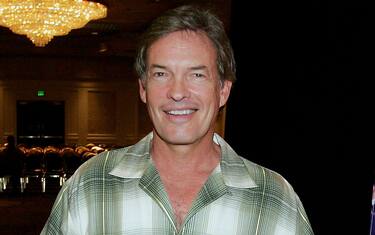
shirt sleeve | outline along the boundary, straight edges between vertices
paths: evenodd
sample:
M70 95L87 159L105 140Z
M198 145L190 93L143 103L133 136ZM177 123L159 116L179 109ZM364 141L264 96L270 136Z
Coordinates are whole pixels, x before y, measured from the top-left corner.
M297 212L296 231L296 235L314 235L313 231L307 216L303 206L298 196L296 194L297 206Z
M56 199L52 209L49 217L46 222L42 231L41 230L41 235L58 235L56 234L63 235L79 235L79 226L76 225L77 221L72 218L70 211L71 210L69 200L69 190L70 184L69 186L70 181L68 180L64 185L60 191Z

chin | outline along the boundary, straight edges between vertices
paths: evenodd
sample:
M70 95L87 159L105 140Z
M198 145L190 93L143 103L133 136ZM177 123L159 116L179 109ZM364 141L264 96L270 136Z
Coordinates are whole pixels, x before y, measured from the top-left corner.
M163 131L162 131L158 133L158 134L161 139L166 142L170 144L179 145L186 145L193 144L200 140L200 139L204 138L205 135L207 135L207 132L202 132L202 130L201 129L199 133L195 130L187 129L189 130L184 129L184 130Z
M188 145L194 143L194 138L190 137L187 135L182 136L180 135L167 135L169 136L165 136L164 141L166 141L168 143L175 145Z

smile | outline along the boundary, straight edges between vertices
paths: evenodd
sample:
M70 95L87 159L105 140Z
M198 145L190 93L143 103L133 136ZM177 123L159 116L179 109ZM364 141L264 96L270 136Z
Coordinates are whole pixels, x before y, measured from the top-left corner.
M195 109L187 109L183 110L173 110L167 111L168 114L173 115L187 115L191 114L196 111L198 110Z

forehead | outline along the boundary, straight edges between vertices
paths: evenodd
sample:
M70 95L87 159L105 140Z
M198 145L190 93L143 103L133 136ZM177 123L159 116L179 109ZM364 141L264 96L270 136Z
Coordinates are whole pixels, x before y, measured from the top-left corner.
M207 37L205 33L201 32L187 31L177 31L168 34L161 38L155 41L150 47L148 51L148 62L152 63L157 62L175 62L193 61L197 63L211 64L212 63L216 64L216 50L211 40Z

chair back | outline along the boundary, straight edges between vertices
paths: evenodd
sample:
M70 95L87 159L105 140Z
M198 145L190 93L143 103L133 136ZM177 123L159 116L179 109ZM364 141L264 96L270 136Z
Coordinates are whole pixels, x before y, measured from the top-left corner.
M44 167L43 161L44 155L43 149L40 147L32 147L27 153L25 160L25 171L29 172L32 171L42 171Z
M68 176L72 175L78 168L82 163L82 159L79 155L73 148L69 147L64 147L66 148L61 149L60 154L64 162L64 164L65 172L66 172Z
M48 172L58 172L63 170L64 168L63 160L61 156L58 148L51 146L46 146L44 150L44 155L45 171Z

